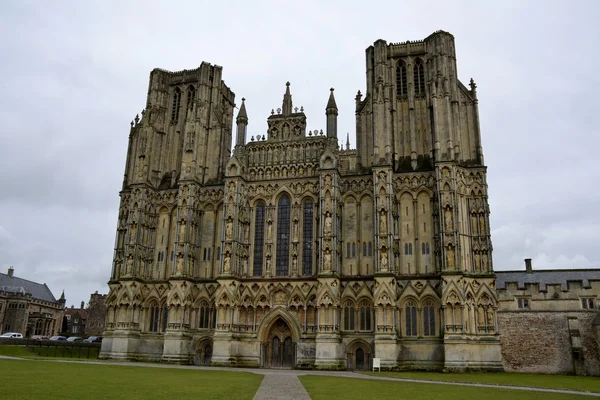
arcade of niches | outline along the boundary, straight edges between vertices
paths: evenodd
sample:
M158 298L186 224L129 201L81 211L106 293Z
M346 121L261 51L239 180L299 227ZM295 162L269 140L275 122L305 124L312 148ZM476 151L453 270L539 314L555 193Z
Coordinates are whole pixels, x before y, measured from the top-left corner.
M270 112L267 134L247 137L248 116L243 98L236 119L235 143L233 135L234 94L221 79L222 67L202 63L198 69L173 72L156 69L151 72L146 109L131 124L107 308L107 327L100 357L214 365L340 369L368 369L376 356L386 369L502 370L490 232L486 177L479 128L476 85L472 80L468 88L458 81L453 36L440 30L422 41L389 44L380 39L367 49L367 94L356 94L356 149L339 145L337 127L338 110L332 88L325 108L326 130L308 130L303 108L294 107L288 82L281 107Z

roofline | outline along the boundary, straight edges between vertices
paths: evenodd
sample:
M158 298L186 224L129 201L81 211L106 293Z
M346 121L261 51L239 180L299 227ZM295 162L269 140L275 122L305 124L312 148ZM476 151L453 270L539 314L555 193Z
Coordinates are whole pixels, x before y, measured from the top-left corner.
M531 273L527 273L527 271L525 270L495 270L494 272L495 274L504 273L523 273L531 275L529 274L540 272L591 272L593 271L600 272L600 268L586 268L582 269L543 269L545 270L539 269L534 269Z

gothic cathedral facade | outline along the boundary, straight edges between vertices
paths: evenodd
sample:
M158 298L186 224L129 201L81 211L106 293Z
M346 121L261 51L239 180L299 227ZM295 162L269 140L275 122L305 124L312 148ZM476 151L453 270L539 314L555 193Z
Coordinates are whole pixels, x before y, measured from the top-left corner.
M337 127L338 110L332 88L325 109L326 131L308 131L303 108L294 107L288 82L281 107L270 112L267 134L247 139L248 116L243 98L236 120L235 141L232 150L234 94L222 81L222 67L203 63L198 69L173 72L156 69L151 72L146 108L131 125L107 307L108 315L100 358L150 360L211 365L337 369L366 369L376 357L385 369L502 370L490 232L486 176L479 125L476 87L472 79L468 88L457 79L454 36L439 30L422 41L388 43L380 39L366 50L366 94L356 94L356 149L339 146Z

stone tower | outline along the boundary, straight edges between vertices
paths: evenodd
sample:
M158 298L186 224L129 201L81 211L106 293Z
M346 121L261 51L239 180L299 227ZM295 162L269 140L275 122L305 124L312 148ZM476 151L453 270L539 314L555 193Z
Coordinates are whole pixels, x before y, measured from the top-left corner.
M146 109L132 124L119 217L114 263L107 303L107 325L101 358L132 358L215 365L341 369L367 369L375 356L384 368L456 370L502 368L496 315L497 303L492 265L486 178L479 128L476 87L472 80L468 88L458 81L453 36L440 30L422 41L389 44L380 39L367 49L366 93L356 95L356 149L340 148L337 129L338 109L332 88L324 99L324 129L307 130L307 115L293 103L290 82L286 84L282 102L267 119L268 132L248 137L249 120L243 98L237 115L235 144L231 155L234 96L221 80L221 68L204 63L197 70L172 73L160 70L152 71Z

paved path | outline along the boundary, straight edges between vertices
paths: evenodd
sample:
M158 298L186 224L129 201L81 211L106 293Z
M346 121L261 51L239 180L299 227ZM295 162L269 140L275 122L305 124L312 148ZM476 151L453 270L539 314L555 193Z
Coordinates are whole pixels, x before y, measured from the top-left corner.
M296 375L292 374L266 374L261 385L255 395L253 400L286 400L290 399L297 400L310 400L310 397Z
M0 359L24 360L50 362L83 363L105 365L117 365L133 367L192 369L201 369L237 372L247 372L265 375L263 382L256 394L255 400L287 399L298 400L310 399L306 391L302 391L304 397L291 397L291 391L282 397L257 397L265 385L265 381L269 378L267 385L274 387L286 388L287 382L295 382L303 388L297 377L301 375L315 375L341 377L347 378L380 380L402 382L421 383L445 385L490 388L496 388L535 392L540 393L555 393L596 397L600 398L600 393L585 392L570 390L505 385L495 384L454 382L390 377L369 375L346 371L291 370L244 368L214 367L202 367L187 365L179 365L155 363L132 362L92 361L36 359L24 359L0 355ZM275 392L275 396L282 395Z

